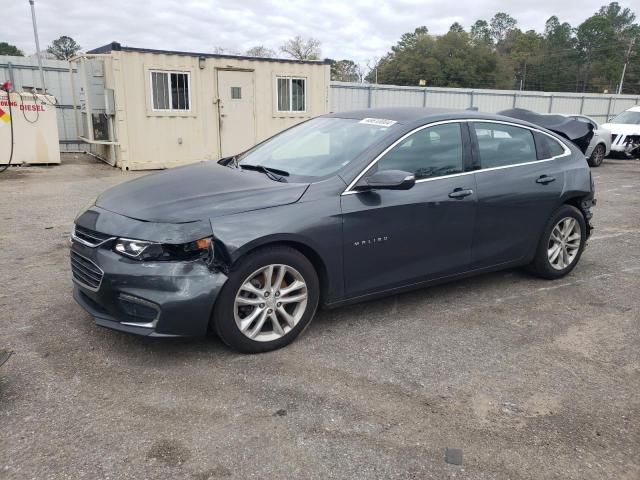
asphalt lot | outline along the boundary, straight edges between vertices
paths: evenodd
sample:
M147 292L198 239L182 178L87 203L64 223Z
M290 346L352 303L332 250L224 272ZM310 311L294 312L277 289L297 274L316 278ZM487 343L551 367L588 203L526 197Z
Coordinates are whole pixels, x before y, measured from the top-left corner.
M0 479L104 479L331 478L606 479L639 479L640 468L640 161L610 161L593 170L597 185L596 230L579 265L569 277L555 282L543 281L516 269L321 313L303 336L287 349L252 357L229 352L215 337L195 340L156 340L136 337L99 328L72 299L67 242L70 226L77 211L105 188L141 174L124 173L88 158L65 158L63 166L14 168L0 177L0 347L16 352L0 370ZM460 466L445 463L445 447L463 449L464 463Z

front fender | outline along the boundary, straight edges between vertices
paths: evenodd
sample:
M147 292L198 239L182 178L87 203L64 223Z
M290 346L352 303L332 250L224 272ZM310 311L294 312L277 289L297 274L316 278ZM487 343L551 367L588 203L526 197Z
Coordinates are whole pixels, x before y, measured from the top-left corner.
M211 219L211 226L216 243L216 250L219 261L226 264L229 268L246 254L262 246L281 243L302 245L311 250L318 256L324 265L327 277L326 294L329 301L341 297L344 291L342 265L342 221L339 197L327 197L320 199L219 217Z

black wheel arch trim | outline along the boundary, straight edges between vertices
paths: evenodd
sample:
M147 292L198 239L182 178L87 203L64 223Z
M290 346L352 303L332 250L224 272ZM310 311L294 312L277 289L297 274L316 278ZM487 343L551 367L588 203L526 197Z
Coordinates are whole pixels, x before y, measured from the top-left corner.
M227 266L230 269L248 255L260 249L279 246L286 246L296 250L306 257L313 266L317 273L321 288L320 297L321 304L325 301L339 296L341 292L333 291L338 287L333 280L338 277L342 278L342 272L330 272L328 267L321 254L319 253L321 249L311 240L305 237L293 234L274 234L258 238L243 245L232 252L227 257L230 262Z

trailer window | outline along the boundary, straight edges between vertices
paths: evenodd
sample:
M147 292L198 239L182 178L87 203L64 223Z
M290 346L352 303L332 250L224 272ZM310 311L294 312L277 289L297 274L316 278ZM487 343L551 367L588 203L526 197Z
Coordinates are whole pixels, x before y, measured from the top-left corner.
M277 112L306 112L306 78L284 77L277 77Z
M186 111L190 110L190 74L186 72L151 71L151 84L152 102L153 110L161 110L170 111L174 110L181 111Z

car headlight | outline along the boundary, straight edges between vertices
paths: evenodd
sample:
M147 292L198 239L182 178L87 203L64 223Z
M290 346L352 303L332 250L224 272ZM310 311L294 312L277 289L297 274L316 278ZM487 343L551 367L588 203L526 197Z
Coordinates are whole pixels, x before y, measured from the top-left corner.
M206 237L195 241L183 244L166 244L154 242L122 238L118 238L115 242L113 247L116 252L130 258L138 260L169 261L177 261L194 260L202 258L207 259L213 259L213 243L211 237Z

